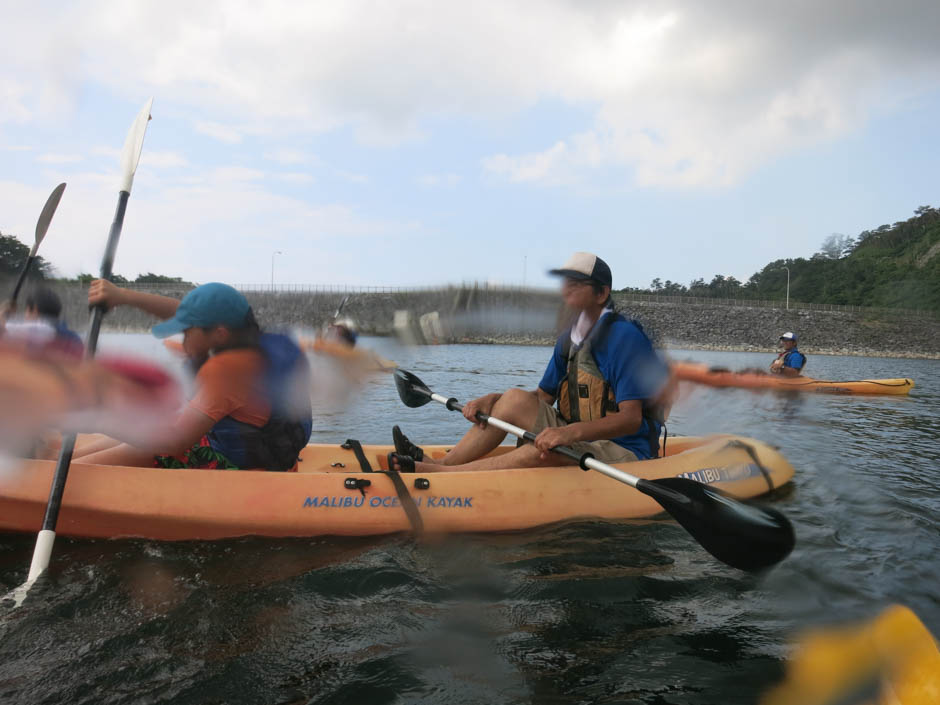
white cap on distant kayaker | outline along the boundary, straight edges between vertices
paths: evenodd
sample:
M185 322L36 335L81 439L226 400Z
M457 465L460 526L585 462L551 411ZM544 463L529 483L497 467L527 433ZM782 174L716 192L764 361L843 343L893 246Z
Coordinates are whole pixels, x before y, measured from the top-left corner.
M790 340L796 342L797 340L797 335L792 332L786 332L780 336L780 340Z
M604 286L612 287L612 276L610 268L605 261L591 253L583 252L575 252L561 268L549 270L549 274L567 277L573 279L594 281Z
M335 321L328 325L326 337L334 339L351 346L355 345L359 334L357 324L351 318L343 318Z

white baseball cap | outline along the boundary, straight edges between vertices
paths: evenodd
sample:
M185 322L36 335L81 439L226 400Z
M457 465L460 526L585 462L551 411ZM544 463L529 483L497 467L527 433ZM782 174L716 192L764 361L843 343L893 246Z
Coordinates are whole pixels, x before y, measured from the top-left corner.
M605 286L612 287L612 276L610 268L605 261L593 254L585 252L575 252L561 268L549 270L549 274L556 275L582 280L591 280Z

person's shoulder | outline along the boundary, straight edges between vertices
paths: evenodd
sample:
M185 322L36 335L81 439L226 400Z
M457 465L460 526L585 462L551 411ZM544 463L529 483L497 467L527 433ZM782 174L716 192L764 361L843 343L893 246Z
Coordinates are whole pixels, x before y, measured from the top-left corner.
M610 323L608 335L612 338L622 341L626 341L630 340L637 341L649 342L649 338L639 323L633 319L625 317L623 314L615 313L614 318Z
M256 369L263 366L264 360L262 353L256 349L248 348L239 348L219 352L213 355L201 366L198 374L203 377L210 376L237 374Z

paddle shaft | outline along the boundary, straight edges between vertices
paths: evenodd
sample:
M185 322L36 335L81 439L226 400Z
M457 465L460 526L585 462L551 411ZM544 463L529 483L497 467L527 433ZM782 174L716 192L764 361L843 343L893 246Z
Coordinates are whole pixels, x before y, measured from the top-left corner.
M598 460L589 454L580 454L567 446L556 446L551 451L576 461L584 469L590 468L607 476L636 488L642 480ZM497 418L478 412L476 416L477 420L484 422L518 437L530 442L535 442L536 434ZM463 407L455 398L448 398L432 392L429 398L455 411L462 411Z
M45 570L48 565L65 487L77 436L73 433L64 438L54 473L42 526L36 545L27 580L32 581ZM112 275L114 257L122 229L127 205L130 193L121 190L113 223L112 223L100 273L101 279L109 279ZM106 310L102 305L94 307L90 329L86 341L86 358L92 358L96 352L101 323Z
M19 293L31 266L36 258L33 252L31 252L26 261L21 271L15 286L10 300L12 304L15 304L18 298Z

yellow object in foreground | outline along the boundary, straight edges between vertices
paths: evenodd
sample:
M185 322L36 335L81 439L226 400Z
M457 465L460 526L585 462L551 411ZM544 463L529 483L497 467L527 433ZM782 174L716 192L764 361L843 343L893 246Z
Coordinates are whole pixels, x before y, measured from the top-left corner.
M940 703L940 652L931 634L914 613L906 607L896 605L889 608L871 622L853 627L827 629L811 632L801 639L799 650L788 666L786 681L762 698L761 705L935 705Z

